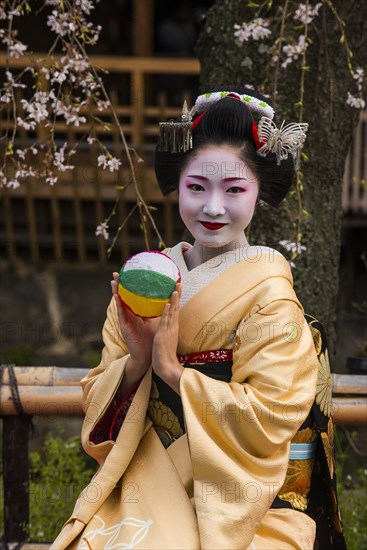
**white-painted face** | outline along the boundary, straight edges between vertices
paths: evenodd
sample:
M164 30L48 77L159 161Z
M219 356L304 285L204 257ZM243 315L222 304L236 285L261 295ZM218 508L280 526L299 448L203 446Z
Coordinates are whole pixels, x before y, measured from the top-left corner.
M179 185L179 209L182 220L195 239L195 244L204 247L234 250L247 242L244 233L253 216L258 195L259 184L254 174L247 165L240 157L237 150L228 146L209 146L202 149L188 164L181 175Z

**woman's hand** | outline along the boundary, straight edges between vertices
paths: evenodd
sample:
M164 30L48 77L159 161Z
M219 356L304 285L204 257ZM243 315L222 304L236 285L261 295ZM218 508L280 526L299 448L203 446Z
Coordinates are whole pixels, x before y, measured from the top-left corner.
M176 290L172 293L169 304L166 305L160 320L160 322L153 341L152 358L152 365L154 372L179 394L179 385L181 376L184 369L177 360L177 351L179 324L179 305L181 294L181 284L177 283Z
M127 307L123 303L118 293L117 283L119 274L116 272L113 273L113 281L111 281L111 286L113 295L116 302L118 318L122 335L127 345L130 355L130 363L134 368L134 370L138 370L143 374L149 367L152 361L152 352L153 342L159 323L159 319L146 319L136 315Z

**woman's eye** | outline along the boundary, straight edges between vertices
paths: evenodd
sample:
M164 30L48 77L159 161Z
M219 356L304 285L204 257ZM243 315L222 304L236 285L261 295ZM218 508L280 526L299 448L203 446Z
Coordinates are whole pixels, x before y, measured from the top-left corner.
M194 191L201 191L205 189L201 186L202 185L197 184L190 184L189 183L188 188Z
M240 187L234 186L227 189L228 194L229 193L240 193L245 192L245 189L244 189Z

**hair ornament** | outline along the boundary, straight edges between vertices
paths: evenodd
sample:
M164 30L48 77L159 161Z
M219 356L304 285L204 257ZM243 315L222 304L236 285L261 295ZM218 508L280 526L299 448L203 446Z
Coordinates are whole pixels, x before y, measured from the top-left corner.
M287 159L289 152L294 156L296 168L297 168L300 150L301 150L305 141L308 128L308 123L291 123L284 126L284 121L279 129L270 118L263 116L260 120L258 126L258 140L263 144L256 152L261 156L266 156L270 153L276 153L277 165L280 165L281 161Z
M274 116L274 109L266 102L250 95L227 91L221 91L217 92L211 92L199 95L195 103L196 112L199 113L209 109L209 107L225 97L235 97L246 104L254 117L259 118L263 115L273 120Z
M263 145L263 141L262 143L259 139L258 130L258 124L255 122L253 122L252 125L252 138L255 145L256 151L258 151Z
M160 122L159 127L158 150L163 152L182 153L189 151L193 147L192 138L192 117L195 112L195 107L189 108L185 99L183 106L181 118L181 122L177 121Z
M196 102L196 112L194 120L191 119L193 111L184 105L181 120L160 123L159 143L155 152L154 166L158 184L164 196L178 189L183 166L187 160L190 148L198 148L205 147L207 143L221 145L221 143L240 148L247 141L254 144L253 147L243 148L244 157L253 163L260 185L260 199L267 204L276 207L283 201L292 185L295 163L293 156L297 155L304 141L307 125L283 125L279 130L272 123L274 112L266 97L251 88L222 85L227 91L211 92L199 96ZM237 100L230 102L230 97ZM257 126L263 117L260 127ZM261 151L259 156L256 151ZM227 100L222 102L223 97Z
M192 124L192 130L195 130L199 124L201 120L207 112L205 109L200 115L196 117Z

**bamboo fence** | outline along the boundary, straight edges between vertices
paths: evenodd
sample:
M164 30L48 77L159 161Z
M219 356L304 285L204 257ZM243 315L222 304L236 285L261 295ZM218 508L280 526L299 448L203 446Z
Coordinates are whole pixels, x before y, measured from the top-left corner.
M42 416L83 415L81 401L82 393L79 382L87 373L89 369L75 368L67 368L52 366L13 367L17 382L19 397L25 413L31 415ZM333 394L333 412L334 422L338 424L367 424L367 379L365 375L332 374L331 379ZM0 389L0 416L13 416L18 414L11 389L8 371L5 371L2 385Z

